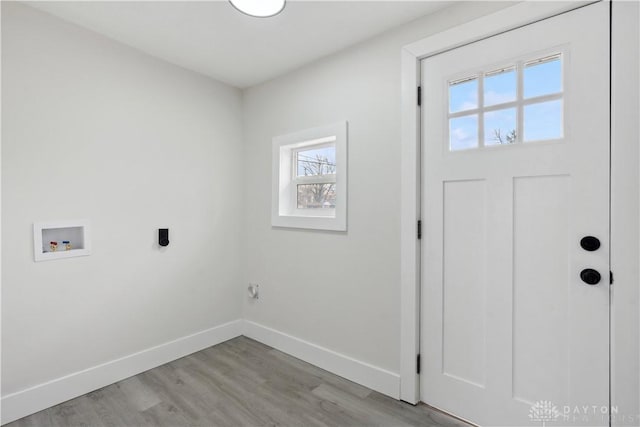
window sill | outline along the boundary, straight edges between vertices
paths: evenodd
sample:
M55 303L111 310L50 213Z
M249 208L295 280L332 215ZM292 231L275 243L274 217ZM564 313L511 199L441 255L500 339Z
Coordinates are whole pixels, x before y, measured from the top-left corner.
M343 231L347 231L346 220L341 220L340 216L322 216L300 215L274 215L272 218L272 227L292 228L296 228L316 230Z

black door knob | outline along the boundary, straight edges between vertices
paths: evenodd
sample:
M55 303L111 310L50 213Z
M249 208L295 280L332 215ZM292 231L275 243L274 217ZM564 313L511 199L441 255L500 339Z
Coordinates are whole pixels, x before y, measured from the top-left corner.
M599 272L593 269L588 268L581 271L580 276L583 282L590 285L595 285L599 283L601 279L601 276Z
M593 236L586 236L581 239L580 244L580 245L584 250L589 251L595 251L600 248L601 244L599 239Z

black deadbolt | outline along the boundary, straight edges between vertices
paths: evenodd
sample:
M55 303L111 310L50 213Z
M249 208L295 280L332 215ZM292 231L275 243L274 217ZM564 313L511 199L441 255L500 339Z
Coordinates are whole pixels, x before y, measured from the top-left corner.
M601 279L601 276L599 272L593 269L585 269L581 271L580 276L583 282L584 282L590 285L595 285L599 283Z
M600 248L601 244L599 239L593 236L586 236L581 239L580 244L580 245L584 250L589 251L595 251Z

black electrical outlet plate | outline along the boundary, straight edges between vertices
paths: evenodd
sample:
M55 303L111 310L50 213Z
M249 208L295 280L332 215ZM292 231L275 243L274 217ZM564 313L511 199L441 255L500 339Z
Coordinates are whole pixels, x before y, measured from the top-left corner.
M166 229L159 229L159 238L158 242L160 246L168 246L169 244L169 230L165 228Z

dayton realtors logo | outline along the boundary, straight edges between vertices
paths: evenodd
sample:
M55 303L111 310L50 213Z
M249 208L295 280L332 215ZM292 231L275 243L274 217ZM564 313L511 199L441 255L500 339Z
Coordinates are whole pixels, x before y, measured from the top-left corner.
M582 424L587 423L595 418L599 418L607 422L618 415L618 410L617 406L612 406L610 411L608 406L587 405L581 406L563 406L559 408L552 402L547 400L541 400L531 405L528 416L532 422L540 422L543 427L548 423L556 421L560 418L564 422L569 422L573 424Z
M543 427L545 427L546 423L555 421L561 414L557 407L550 401L543 400L545 401L538 401L531 406L529 412L529 417L532 421L537 422L541 422Z

